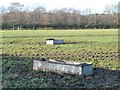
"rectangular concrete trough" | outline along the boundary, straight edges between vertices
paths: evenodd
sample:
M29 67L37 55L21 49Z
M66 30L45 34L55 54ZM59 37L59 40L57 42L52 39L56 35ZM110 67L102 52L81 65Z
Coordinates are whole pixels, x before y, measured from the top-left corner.
M51 39L47 39L46 42L46 44L53 44L51 45L58 44L63 44L64 42L64 40L59 40Z
M57 60L48 60L44 59L42 60L33 60L33 70L43 70L41 71L47 70L60 73L62 72L63 73L73 74L85 76L92 75L93 71L93 68L91 63L84 63L72 62Z

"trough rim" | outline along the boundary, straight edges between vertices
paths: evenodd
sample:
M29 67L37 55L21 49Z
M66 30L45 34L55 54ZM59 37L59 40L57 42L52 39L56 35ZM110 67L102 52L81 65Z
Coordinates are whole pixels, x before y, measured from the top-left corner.
M48 60L44 59L39 60L41 59L37 60L33 60L36 61L41 61L51 63L64 65L77 66L82 66L80 67L92 65L94 64L87 62L82 62L80 63L76 62L72 62L63 60L59 60L49 59L51 60L47 59ZM78 63L79 64L74 64L74 63ZM53 60L55 61L52 61ZM72 63L73 63L73 64L72 65Z

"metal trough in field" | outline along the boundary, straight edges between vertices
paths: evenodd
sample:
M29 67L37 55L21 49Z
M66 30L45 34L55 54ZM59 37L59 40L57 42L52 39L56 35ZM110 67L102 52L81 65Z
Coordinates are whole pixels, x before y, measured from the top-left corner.
M50 59L51 60L44 59L40 59L42 60L33 60L33 70L42 70L42 71L46 70L55 72L60 73L60 72L64 73L73 74L85 76L92 75L93 71L93 68L91 63L85 63L71 62L58 60L54 60Z
M63 44L64 42L64 40L56 40L52 38L48 39L46 39L46 44L53 44L51 45L58 44Z

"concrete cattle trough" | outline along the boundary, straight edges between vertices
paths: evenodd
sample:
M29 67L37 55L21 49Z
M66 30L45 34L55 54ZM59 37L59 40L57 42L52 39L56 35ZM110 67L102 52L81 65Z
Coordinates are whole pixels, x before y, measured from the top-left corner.
M42 70L42 71L46 70L55 72L60 73L62 72L63 73L73 74L85 76L92 75L93 71L93 68L91 63L84 63L72 62L57 60L53 60L49 59L51 60L46 59L42 59L40 60L33 60L33 70Z
M51 45L58 44L63 44L64 42L64 40L58 40L51 38L50 39L46 39L46 44L53 44Z

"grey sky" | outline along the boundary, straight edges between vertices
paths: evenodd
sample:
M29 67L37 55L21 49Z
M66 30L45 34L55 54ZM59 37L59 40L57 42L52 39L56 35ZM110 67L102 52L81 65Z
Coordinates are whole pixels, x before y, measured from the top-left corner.
M119 0L1 0L0 2L0 6L4 6L8 7L10 3L15 2L19 2L21 4L25 5L26 7L29 6L29 8L33 7L42 6L46 8L47 10L56 9L60 9L65 7L67 8L71 8L83 10L87 8L90 8L94 11L99 12L103 12L105 7L105 5L114 4L119 2Z

